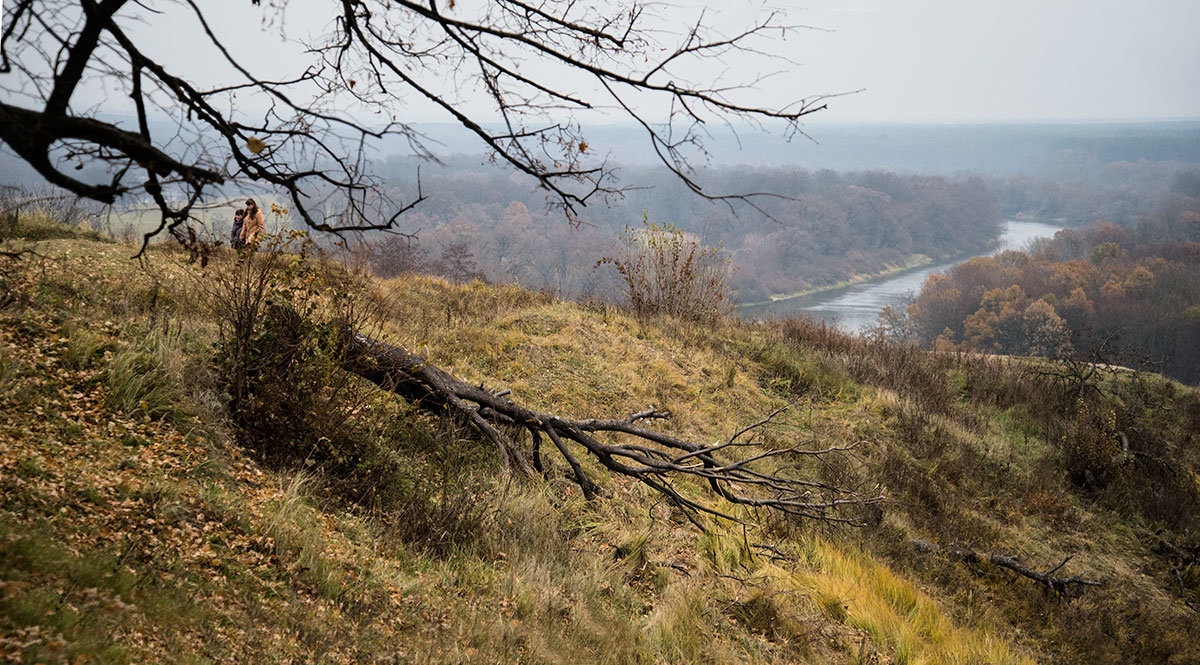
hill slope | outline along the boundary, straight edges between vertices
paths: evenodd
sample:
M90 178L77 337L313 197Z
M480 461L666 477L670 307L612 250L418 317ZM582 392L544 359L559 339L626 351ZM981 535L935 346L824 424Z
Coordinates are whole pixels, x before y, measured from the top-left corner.
M494 451L469 431L449 427L380 392L336 372L302 377L326 382L327 391L298 382L232 417L227 340L212 300L240 265L218 253L203 270L169 247L154 249L143 266L128 260L131 248L62 228L40 235L37 255L5 264L0 332L0 648L12 662L754 662L869 663L1195 662L1199 571L1195 558L1196 457L1200 399L1195 392L1150 376L1135 389L1119 378L1080 404L1048 397L1055 383L1038 384L1023 364L941 356L859 342L801 322L690 328L668 321L642 323L611 307L582 307L511 287L456 285L415 276L377 284L322 266L316 284L353 283L378 331L468 380L499 388L536 407L579 416L618 416L656 405L675 414L665 429L701 441L718 440L788 403L787 422L762 444L859 444L853 456L810 471L826 482L880 485L891 501L861 529L798 522L742 511L746 524L712 521L700 532L646 488L587 470L608 492L586 502L558 464L543 481L517 482L501 473ZM1045 571L1070 555L1064 570L1104 582L1070 601L999 568L916 551L913 538L1023 556L1030 567ZM1103 423L1118 417L1134 438L1130 459L1112 463ZM288 423L272 422L275 407L302 398ZM56 228L33 219L26 228Z

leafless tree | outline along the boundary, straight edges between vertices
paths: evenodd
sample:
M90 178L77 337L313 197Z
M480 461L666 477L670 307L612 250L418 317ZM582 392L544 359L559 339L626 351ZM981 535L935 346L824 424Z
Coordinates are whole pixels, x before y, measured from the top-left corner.
M1104 395L1103 381L1126 373L1135 381L1141 382L1141 371L1148 363L1138 350L1121 346L1119 332L1111 331L1101 335L1092 330L1085 330L1076 334L1077 339L1066 348L1052 357L1052 362L1043 367L1039 366L1028 369L1030 374L1047 378L1063 388L1066 395L1072 400L1083 399L1093 395Z
M441 255L432 267L433 271L446 277L457 283L464 283L484 278L483 274L479 269L469 243L457 239L445 245L442 250Z
M574 220L584 206L621 192L603 155L585 139L580 118L601 109L614 111L641 126L660 160L697 194L714 200L750 202L763 193L712 194L697 181L688 160L701 155L710 123L778 124L783 133L795 134L800 118L824 108L826 96L807 97L779 107L760 105L762 74L736 69L715 76L729 55L768 57L777 39L796 28L772 12L726 34L710 29L704 15L682 25L667 5L505 0L484 1L332 0L320 3L248 0L263 21L279 27L280 47L297 52L289 72L267 71L222 29L240 17L220 16L212 5L192 0L15 0L5 3L0 52L0 140L50 182L79 196L110 204L127 195L151 196L162 216L160 225L146 233L146 241L163 232L176 233L205 198L252 183L285 194L296 216L314 230L336 232L395 229L399 218L425 198L419 187L401 200L384 189L368 168L371 146L391 136L404 138L417 154L434 159L428 140L400 116L412 100L434 107L475 136L497 161L534 178L552 204ZM146 39L147 27L167 22L204 37L206 49L179 57L154 56L162 48ZM127 95L132 123L80 100L88 86L104 86L110 104ZM313 17L322 33L301 40L286 28L296 12ZM229 80L205 84L184 63L198 62L213 71L229 71ZM105 166L103 178L86 179L97 164ZM690 75L704 70L707 81Z
M763 56L791 27L773 12L723 35L709 28L705 16L680 24L668 5L535 0L428 0L332 0L320 3L267 2L257 15L279 27L283 47L296 51L290 72L265 71L223 29L232 18L197 0L11 0L5 4L0 46L0 140L51 183L77 195L110 204L124 197L152 197L162 221L145 234L143 245L164 232L189 243L191 212L224 192L252 186L283 193L296 217L313 230L337 233L395 229L399 218L425 198L420 186L404 200L385 189L370 169L371 146L399 136L420 156L435 159L428 140L400 115L412 99L439 110L475 137L496 161L531 177L568 219L577 220L582 208L621 192L604 155L586 139L581 122L605 109L639 124L660 161L699 196L731 204L771 193L710 193L697 179L688 160L702 158L709 125L776 127L790 137L802 118L825 107L820 95L777 107L761 105L764 74L721 66L730 56ZM527 473L540 467L542 438L551 440L587 496L597 493L571 446L591 454L605 470L653 487L691 518L701 512L734 517L679 490L679 479L696 478L729 503L833 521L854 521L840 510L880 501L873 491L863 495L803 477L800 460L845 455L855 444L754 449L746 437L771 423L770 417L717 444L694 443L644 427L643 422L666 415L653 409L620 420L569 419L537 412L455 378L405 349L349 332L346 368L429 409L469 423L498 446L510 470ZM186 18L190 36L203 35L205 49L163 58L145 37L149 25L180 26ZM128 96L132 123L80 100L96 85L105 87L110 101ZM316 37L289 38L288 10L325 13ZM204 69L229 72L228 80L205 82ZM515 441L522 431L530 436L528 454Z

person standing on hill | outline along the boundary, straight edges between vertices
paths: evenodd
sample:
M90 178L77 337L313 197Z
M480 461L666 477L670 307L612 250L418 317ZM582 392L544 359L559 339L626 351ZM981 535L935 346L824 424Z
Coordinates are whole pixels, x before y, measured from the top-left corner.
M253 199L247 199L241 237L243 245L250 245L258 241L265 228L264 214Z
M235 250L241 249L243 245L242 236L244 223L245 209L238 209L235 213L230 239L230 246Z

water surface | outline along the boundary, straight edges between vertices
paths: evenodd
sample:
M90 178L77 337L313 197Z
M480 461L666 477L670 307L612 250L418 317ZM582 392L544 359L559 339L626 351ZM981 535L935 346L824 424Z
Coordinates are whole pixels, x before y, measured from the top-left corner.
M924 265L889 277L877 279L847 287L743 309L741 314L750 318L762 318L799 312L803 312L814 318L837 324L843 330L859 333L869 330L875 324L879 310L888 305L905 307L918 293L930 274L944 273L954 266L973 257L967 256L946 261ZM996 246L989 251L975 256L991 256L1010 249L1022 250L1034 239L1049 237L1063 227L1039 222L1007 220Z

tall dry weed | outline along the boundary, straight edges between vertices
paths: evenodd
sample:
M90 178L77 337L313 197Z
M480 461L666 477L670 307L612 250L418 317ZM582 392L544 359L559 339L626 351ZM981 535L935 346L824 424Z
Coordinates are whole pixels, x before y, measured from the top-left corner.
M733 269L730 257L721 247L705 247L696 236L687 233L672 224L649 223L644 216L641 228L626 227L615 256L603 258L597 265L612 264L625 284L630 305L638 316L644 318L655 315L664 315L695 322L713 322L729 314L733 308L730 286Z

